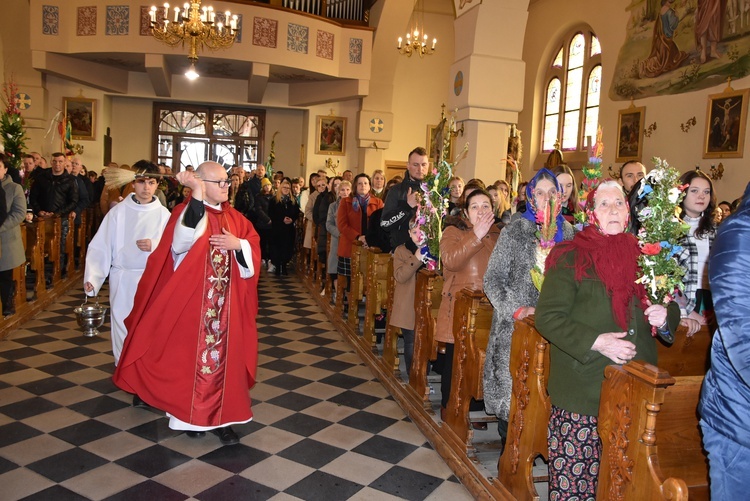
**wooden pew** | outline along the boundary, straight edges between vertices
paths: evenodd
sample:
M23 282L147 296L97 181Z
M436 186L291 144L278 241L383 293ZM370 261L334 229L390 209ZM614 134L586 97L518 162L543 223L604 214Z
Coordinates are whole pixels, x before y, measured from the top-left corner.
M549 372L549 343L535 330L533 316L516 323L512 340L510 369L513 376L513 385L507 441L504 452L498 463L498 479L518 500L537 500L538 496L534 487L532 469L535 458L539 455L547 461L547 429L551 408L546 388ZM657 342L659 369L664 372L671 371L673 375L680 377L703 377L710 353L711 334L706 326L692 337L687 337L685 328L680 327L675 336L675 342L669 347ZM603 416L600 412L600 423ZM603 470L600 466L600 475Z
M334 310L335 310L339 317L343 317L344 313L344 298L347 291L347 278L340 274L338 274L336 284L336 294Z
M304 241L304 233L306 229L304 214L300 212L295 222L295 255L294 259L296 272L303 278L305 275L305 260L306 258L305 249L303 245Z
M381 313L387 302L387 294L389 270L392 276L392 257L390 253L384 253L374 246L365 250L366 260L366 266L365 285L364 289L368 291L365 300L365 313L363 325L363 340L367 344L374 350L376 350L375 316Z
M348 312L347 323L355 333L359 333L359 304L365 293L365 282L364 278L366 274L367 266L366 250L361 241L355 240L352 245L351 256L351 274L350 287L348 295Z
M530 501L539 499L535 489L532 471L535 458L540 455L546 461L548 457L547 430L551 409L547 388L549 372L549 343L535 330L533 317L529 317L515 323L515 329L511 340L510 369L513 380L507 439L504 451L498 462L498 481L519 500Z
M44 253L46 258L51 262L52 270L52 283L55 284L61 280L61 235L62 231L61 224L61 216L48 216L46 217L39 217L40 222L44 225ZM42 268L42 273L44 272L44 268Z
M75 270L75 245L76 231L74 223L75 218L72 213L68 215L68 232L66 236L64 244L66 257L65 268L66 277L71 277Z
M44 258L45 252L45 224L36 217L33 222L27 222L22 225L26 228L25 235L25 241L26 259L30 269L35 272L34 298L36 298L46 291Z
M688 337L684 328L679 328L676 335L673 344L669 346L657 341L657 358L659 368L668 372L673 376L702 376L706 374L710 364L710 351L712 340L712 333L709 328L704 326L695 335Z
M318 285L317 289L319 290L319 286L318 279L319 281L318 268L317 241L318 237L318 225L312 221L312 226L311 247L309 257L309 265L306 272L312 284Z
M472 440L473 436L470 419L470 405L472 398L483 401L483 382L484 366L492 321L493 309L483 291L464 288L455 297L453 330L455 342L451 388L451 392L445 414L444 436L463 452L473 450Z
M641 361L633 361L624 366L608 366L605 370L605 379L602 389L598 426L602 448L597 499L649 500L684 500L709 499L707 457L702 448L701 435L696 411L704 376L672 376L664 370Z
M415 333L414 352L411 369L409 376L408 392L429 411L432 412L432 408L429 398L429 388L427 384L427 376L429 361L437 359L437 343L434 338L437 314L440 306L443 281L442 276L435 271L423 269L417 272L415 298Z
M330 277L331 273L335 273L337 271L328 269L327 260L328 256L330 252L331 244L331 236L328 232L326 240L326 263L324 277L323 276L326 297L330 299L334 285Z
M26 275L26 271L27 263L25 262L12 270L12 280L15 282L16 286L15 292L12 299L16 310L18 309L27 302ZM26 250L26 237L27 223L23 222L20 225L21 240L24 246L24 250Z
M394 326L391 326L389 321L386 326L386 330L383 343L382 361L385 366L387 371L400 376L400 361L398 355L398 340L400 329ZM386 309L390 315L393 310L395 285L395 280L393 272L393 258L389 260L387 275L387 298Z
M85 266L85 260L86 250L90 237L90 218L93 213L92 209L88 208L83 211L81 215L81 224L77 231L76 240L79 246L78 251L78 258L79 266L82 270Z

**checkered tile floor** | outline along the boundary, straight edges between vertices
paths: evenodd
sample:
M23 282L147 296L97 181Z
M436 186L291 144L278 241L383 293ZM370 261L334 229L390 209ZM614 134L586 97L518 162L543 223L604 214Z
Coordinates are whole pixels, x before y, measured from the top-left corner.
M0 499L76 500L80 499L155 500L303 499L307 500L386 499L472 499L439 456L321 312L295 277L276 278L265 275L261 277L260 295L258 383L252 391L254 421L235 428L242 440L238 445L222 447L214 434L196 440L168 428L167 419L155 411L131 407L131 396L114 387L110 378L113 368L108 323L101 330L100 338L83 338L72 311L84 295L75 289L0 343Z

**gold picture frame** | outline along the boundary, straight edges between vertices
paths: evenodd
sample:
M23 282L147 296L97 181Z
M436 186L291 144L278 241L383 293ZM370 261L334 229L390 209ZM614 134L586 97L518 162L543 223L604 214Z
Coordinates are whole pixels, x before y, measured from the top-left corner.
M710 95L708 99L706 128L704 138L703 158L743 158L743 152L747 118L749 88L737 91L730 88L723 93Z
M616 152L616 162L641 161L643 146L644 135L643 133L645 121L645 107L638 107L632 106L618 112L618 140Z
M95 140L96 126L96 110L97 100L80 97L63 97L63 107L66 123L70 121L71 129L71 140Z
M315 145L315 154L342 155L345 154L347 118L334 116L317 116L317 121Z
M435 143L438 141L440 124L434 125L427 125L426 149L428 153L428 157L430 161L436 162L440 160L439 157L441 145ZM453 159L454 138L451 134L450 144L449 142L448 150L445 155L446 160L452 163Z

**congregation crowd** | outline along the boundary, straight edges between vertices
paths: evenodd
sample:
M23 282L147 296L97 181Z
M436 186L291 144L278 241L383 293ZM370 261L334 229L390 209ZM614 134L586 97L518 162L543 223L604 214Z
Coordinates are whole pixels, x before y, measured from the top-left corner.
M239 166L226 167L210 162L173 174L169 167L142 160L130 166L112 164L106 168L132 171L133 181L113 188L97 172L87 171L78 157L54 153L48 169L46 159L33 152L23 159L23 171L10 170L0 157L2 188L0 279L3 315L13 315L14 283L9 271L23 263L25 255L17 228L27 218L63 215L63 237L69 231L67 215L74 214L78 226L82 211L91 206L102 221L87 254L83 288L90 294L97 293L109 275L116 384L134 394L134 405L150 405L169 412L171 426L197 436L214 429L224 445L238 442L229 425L250 420L249 400L221 417L208 408L189 411L165 394L192 394L193 389L164 388L147 353L154 348L140 336L131 342L129 333L155 326L149 314L170 286L173 294L191 295L187 282L196 281L196 310L251 331L247 339L254 339L257 296L250 290L261 269L278 276L287 275L297 252L316 253L337 295L350 278L353 242L393 253L394 307L383 320L401 330L407 374L412 363L415 321L414 300L417 271L436 258L427 250L417 215L420 186L430 164L426 150L416 147L409 155L405 173L388 181L380 169L372 174L319 170L307 179L286 177L282 171L268 172L263 164L250 172ZM582 201L573 171L564 164L538 170L531 180L513 188L505 179L489 184L477 179L450 178L440 246L443 287L435 337L444 349L439 361L441 402L444 412L450 395L454 345L453 310L455 295L465 287L483 290L495 310L484 370L484 402L472 402L472 408L498 416L500 437L506 438L511 398L510 347L515 322L533 314L538 331L551 342L549 392L553 408L549 428L550 499L594 498L599 460L597 417L604 366L637 359L657 364L654 331L673 332L682 323L690 336L704 326L722 327L722 315L708 263L719 230L734 210L747 210L748 201L717 202L711 178L699 170L686 171L678 182L686 189L679 216L690 228L675 257L685 271L684 288L669 305L650 304L642 284L637 284L639 247L634 234L639 230L636 208L644 204L644 165L630 161L619 168L619 180L604 181ZM225 369L210 363L211 357L228 358L232 349L215 341L224 335L207 322L202 375L214 375ZM242 343L241 367L226 378L243 383L221 391L247 391L254 380L252 341ZM553 199L554 233L540 234L540 216ZM178 273L201 269L205 260L214 271L202 280ZM535 268L545 275L541 292L533 281ZM206 232L200 258L189 257ZM243 306L231 311L223 307L225 298ZM223 298L211 309L199 298ZM248 280L248 291L238 295L240 278ZM578 213L584 213L586 225L575 225ZM185 327L175 313L174 331ZM208 393L214 382L202 380Z

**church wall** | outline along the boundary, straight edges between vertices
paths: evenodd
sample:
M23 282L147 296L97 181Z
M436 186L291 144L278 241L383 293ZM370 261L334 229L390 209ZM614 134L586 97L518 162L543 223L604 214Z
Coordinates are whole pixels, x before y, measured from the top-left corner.
M612 101L608 96L620 47L625 39L625 27L631 15L625 9L631 2L627 0L604 2L593 0L538 0L530 5L528 22L524 45L524 59L526 63L526 91L523 110L519 119L519 129L523 131L524 155L523 168L524 178L528 179L545 161L547 155L540 153L544 81L545 70L554 55L560 39L570 28L586 22L599 38L602 46L603 82L600 121L603 130L604 152L603 161L604 171L610 165L617 170L621 164L615 162L618 111L629 107L628 101ZM741 196L750 178L750 171L746 167L750 154L750 142L746 138L743 159L702 159L708 95L723 92L727 83L717 76L717 86L694 92L635 100L635 106L646 106L645 126L656 122L657 130L649 137L644 139L642 160L649 170L652 166L650 159L655 156L663 158L682 172L699 167L709 173L710 166L722 162L725 170L723 179L714 182L717 198L732 200ZM750 77L731 82L735 90L750 87ZM679 127L694 116L698 123L686 133ZM679 47L694 57L696 47ZM684 68L674 71L676 77Z
M427 147L427 125L435 125L439 123L442 104L447 104L449 94L452 90L451 65L454 60L453 14L448 15L425 12L425 28L430 38L437 37L438 43L435 53L421 59L417 56L398 56L396 75L393 83L394 87L393 107L394 119L393 138L384 156L385 161L391 160L406 162L409 151L418 146ZM373 78L377 78L377 68L373 68ZM393 40L394 54L398 54L396 50L396 40ZM446 113L452 110L446 109Z

